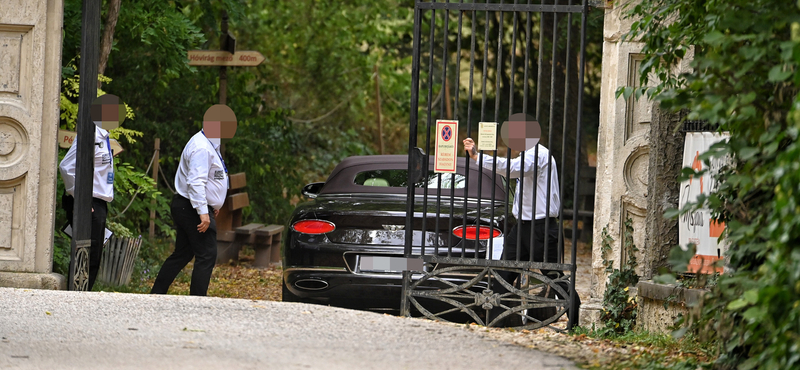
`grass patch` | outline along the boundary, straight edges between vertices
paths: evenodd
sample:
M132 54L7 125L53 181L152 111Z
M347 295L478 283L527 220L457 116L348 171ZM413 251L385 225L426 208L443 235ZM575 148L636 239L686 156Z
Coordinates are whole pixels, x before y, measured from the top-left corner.
M603 369L614 370L636 369L655 370L694 370L709 363L714 359L710 352L712 347L701 343L688 334L680 339L667 334L653 333L645 331L631 331L624 334L616 335L601 331L577 327L572 335L575 341L588 341L594 343L598 351L606 349L621 349L624 354L612 356L594 363L584 364L585 368L595 370Z

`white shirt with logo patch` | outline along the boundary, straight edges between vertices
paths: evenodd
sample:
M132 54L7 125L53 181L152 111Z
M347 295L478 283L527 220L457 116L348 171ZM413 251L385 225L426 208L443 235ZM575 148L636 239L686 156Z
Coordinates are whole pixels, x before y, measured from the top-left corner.
M219 150L219 142L212 143L201 131L192 137L183 149L178 169L174 181L176 190L180 195L190 200L193 208L200 214L207 214L209 205L216 210L222 208L228 189L228 177Z
M93 197L109 202L113 200L114 195L113 182L113 178L114 174L112 153L108 147L108 131L105 130L95 125L94 150ZM59 166L66 192L70 195L74 196L77 147L78 138L76 137L67 153Z

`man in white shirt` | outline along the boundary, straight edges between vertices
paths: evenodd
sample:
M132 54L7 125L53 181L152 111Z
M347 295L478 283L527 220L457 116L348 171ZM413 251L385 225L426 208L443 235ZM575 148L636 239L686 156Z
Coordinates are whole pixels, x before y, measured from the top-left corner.
M230 108L224 105L214 105L206 111L204 116L203 129L192 137L183 149L178 169L175 178L176 193L171 204L171 212L176 231L175 251L164 262L151 290L151 294L166 294L170 286L178 274L193 258L195 259L190 288L190 295L206 296L217 253L216 237L217 233L215 217L224 203L228 188L228 177L227 168L220 152L220 146L234 136L237 126L235 114Z
M463 141L467 153L475 163L491 170L496 162L496 172L504 177L508 171L511 179L522 177L522 181L517 181L512 212L517 221L506 236L502 260L517 260L517 244L520 244L520 261L530 261L531 233L533 233L533 262L558 263L558 247L559 225L558 221L561 205L558 176L556 162L546 147L537 144L524 152L524 165L522 155L510 160L504 158L485 155L481 164L474 142L470 137ZM564 275L563 271L555 270L541 270L542 274L552 279L556 279ZM512 283L517 278L518 274L505 271L498 272L507 282ZM498 283L495 289L498 293L505 293L505 289ZM580 306L580 299L575 293L576 303L573 308ZM567 284L559 284L565 291L569 292ZM521 227L521 240L518 240L518 231ZM576 320L578 309L573 309ZM522 203L520 208L520 195Z
M92 290L100 266L105 235L107 212L107 204L114 199L114 176L113 157L116 153L111 149L108 130L116 129L125 118L125 105L114 95L106 94L96 99L92 105L91 117L95 125L94 149L94 161L91 240L91 245L89 253L89 265L88 290ZM62 194L62 206L65 210L68 222L72 226L73 220L75 179L78 141L77 136L59 167L65 187L66 194Z

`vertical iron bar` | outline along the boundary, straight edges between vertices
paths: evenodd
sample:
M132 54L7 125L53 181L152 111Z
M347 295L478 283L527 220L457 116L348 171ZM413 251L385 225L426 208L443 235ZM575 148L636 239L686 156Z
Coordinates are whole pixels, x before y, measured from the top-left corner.
M544 262L549 262L548 258L549 246L549 234L550 210L552 191L551 184L553 173L553 166L552 143L553 137L555 106L555 83L558 45L558 13L553 13L553 31L552 52L550 97L549 104L550 112L548 122L548 157L547 182L544 221L544 249L543 258ZM555 5L559 5L559 0L555 0Z
M101 0L83 0L82 7L82 18L81 45L82 57L80 61L79 105L77 121L77 133L78 141L75 178L73 220L73 237L71 243L71 252L69 276L69 290L76 290L84 287L76 285L76 279L79 275L88 277L89 271L75 271L78 267L77 260L78 248L90 248L91 242L91 209L93 189L95 126L90 115L91 106L97 95L98 62L99 57L100 19ZM88 260L81 267L88 269Z
M485 30L483 76L481 116L481 121L483 121L485 116L487 79L488 67L488 51L490 44L489 36L490 20L490 13L487 9L485 19ZM494 222L495 207L496 183L497 175L496 166L497 148L495 145L493 156L492 167L491 195L490 204L490 221ZM487 255L487 265L493 251L493 246L494 238L489 238L489 247ZM478 209L477 218L475 224L478 228L481 222L480 215L481 196L478 196ZM483 160L484 152L481 151L479 157L479 168L483 169ZM492 287L492 274L488 274L487 282L488 286ZM488 320L491 311L487 308L485 313L487 318L486 325L490 324ZM479 244L477 231L474 243ZM502 33L502 27L498 27L498 33ZM479 195L480 193L480 185L483 181L479 181ZM500 68L499 62L496 68ZM497 55L502 55L498 51ZM487 4L491 1L486 0ZM496 90L496 95L499 95ZM496 117L494 122L497 122ZM507 219L504 221L507 223Z
M461 55L461 44L463 20L463 11L459 10L458 17L457 46L455 69L456 68L455 76L456 80L454 98L454 120L458 121L459 117L459 108L458 104L459 100L460 81L461 67L460 69ZM448 253L452 252L453 224L455 201L455 186L457 171L451 175L451 189L450 208L448 228L448 245L450 249ZM469 171L469 161L465 160L465 176ZM461 253L462 259L465 255L465 244L462 244ZM466 203L468 192L465 186L464 197L464 202ZM467 126L467 136L469 136L470 125L468 121ZM454 133L456 140L458 139L458 132ZM456 153L456 162L458 161L458 157ZM477 258L477 247L475 251ZM463 4L463 0L459 1ZM454 145L458 145L457 141Z
M469 86L467 114L467 137L471 137L472 127L471 128L472 117L473 95L474 73L474 60L476 41L476 36L477 12L472 10L471 27L470 65L469 80ZM465 244L468 212L468 199L469 179L471 160L469 153L465 153L467 163L465 177L465 186L464 207L462 231L462 243ZM483 178L482 173L482 166L478 165L478 199L480 199L480 184Z
M444 15L444 23L442 61L442 87L443 91L440 106L440 117L446 118L446 106L449 102L448 95L447 71L449 24L449 18L450 10L446 8ZM440 240L440 217L441 213L442 173L437 173L437 186L435 226L435 254L438 256ZM449 244L447 256L451 258L452 248ZM436 130L437 139L441 133L438 130L438 124ZM452 134L457 138L457 131ZM449 0L445 1L449 4ZM457 170L457 162L456 167Z
M407 203L406 210L405 242L404 257L410 259L412 252L414 207L415 199L415 192L413 174L415 170L415 165L412 159L412 152L417 144L418 108L419 99L420 43L420 34L421 12L419 8L415 5L414 14L412 60L412 82L410 112L409 140L408 181ZM409 302L407 298L408 290L411 277L411 272L407 270L402 272L402 285L401 310L400 314L403 316L409 316Z
M486 91L487 85L488 61L489 37L489 32L490 12L486 10L485 15L484 55L483 58L482 81L482 96L480 120L484 122L487 97ZM494 185L496 182L496 166L492 172L491 193L490 206L494 201L496 189ZM481 196L478 196L477 205L477 211L475 224L479 226L481 213ZM479 156L478 165L480 173L482 174L484 151L480 151ZM487 259L491 259L491 255L493 246L493 239L489 239L489 248L487 254ZM482 194L482 175L478 183L478 194ZM473 243L478 243L477 235ZM498 151L495 150L494 157ZM490 0L486 0L488 5ZM494 219L492 210L492 219Z
M426 130L426 154L423 166L423 177L424 181L423 194L423 200L421 238L421 255L425 255L425 250L427 235L427 217L428 195L429 158L430 154L430 141L432 106L433 82L434 40L435 32L436 14L436 10L431 10L430 40L429 54L428 79L427 123Z
M512 44L510 52L511 65L509 93L509 110L508 115L509 119L513 114L515 71L516 42L517 34L518 14L514 11L513 20ZM524 177L525 151L520 152L520 164L521 168L519 177L518 178L519 194L522 195L524 190L524 183L522 180ZM520 260L522 241L522 229L520 224L517 229L516 261ZM507 174L510 174L511 161L510 148L508 152ZM522 202L523 196L520 196L518 204L520 215L522 214ZM517 0L515 0L513 4L517 4ZM509 178L507 175L507 181Z
M528 95L529 91L528 82L529 74L528 76L529 68L530 41L531 23L531 18L532 14L528 11L526 19L526 27L525 32L526 36L525 43L524 75L523 102L523 114L527 116L528 108ZM528 0L527 3L529 6L532 0Z
M536 110L535 119L541 126L541 112L542 90L541 86L542 82L544 40L544 30L543 28L545 13L539 13L539 32L538 55L537 76L536 91L537 89L536 102ZM534 186L532 200L532 223L535 227L536 214L538 205L538 192L539 160L539 146L541 142L541 137L536 147L534 153L534 182L538 185ZM530 239L530 261L534 260L534 255L536 240L532 231Z
M499 115L501 92L501 70L503 66L503 51L502 42L503 32L504 12L499 10L498 35L497 42L498 46L497 53L497 61L495 77L496 79L494 122L499 122ZM511 149L507 146L506 179L506 193L504 220L508 220L508 207L507 196L510 192L509 169ZM497 151L494 153L492 173L496 173L497 167ZM496 201L492 196L491 219L494 220L495 213L495 209L494 205ZM503 235L508 235L508 224L505 222ZM501 4L504 2L501 0ZM494 181L492 185L494 187Z
M574 180L573 209L573 225L577 225L578 212L577 208L579 183L579 167L580 156L582 125L582 109L585 67L586 41L586 33L588 10L588 0L583 0L583 9L581 23L581 40L578 84L578 95L576 125L576 139ZM572 242L570 292L570 312L567 330L571 330L576 325L575 318L579 308L575 304L575 296L577 293L575 289L576 267L577 233L573 232L572 237Z
M564 205L564 197L565 193L564 187L566 179L565 177L567 142L566 140L567 134L569 100L569 84L571 72L571 45L572 35L571 31L573 18L573 14L571 12L568 16L566 54L566 67L564 91L564 106L563 110L564 114L562 128L562 154L561 158L560 191L559 193L561 204L559 211L558 258L559 257L558 263L563 263L564 245L563 231L564 227L563 213ZM573 226L573 232L577 229ZM573 181L578 181L578 179L573 179Z
M526 32L525 50L524 85L523 108L523 113L527 118L528 108L528 99L529 91L528 74L530 63L531 33L532 33L531 20L533 14L529 12L527 14L525 34ZM532 231L531 234L529 244L529 261L533 261L533 249L532 249L534 233ZM534 199L533 210L533 217L535 220L535 201ZM534 167L534 182L536 182L536 177L537 172ZM523 236L519 235L518 239L521 240ZM534 195L536 190L535 191L536 184L534 184ZM530 4L532 0L528 0L527 3ZM520 210L522 207L522 203L520 203ZM535 158L534 159L534 163L536 163ZM518 228L522 229L519 225ZM534 223L533 219L531 222Z

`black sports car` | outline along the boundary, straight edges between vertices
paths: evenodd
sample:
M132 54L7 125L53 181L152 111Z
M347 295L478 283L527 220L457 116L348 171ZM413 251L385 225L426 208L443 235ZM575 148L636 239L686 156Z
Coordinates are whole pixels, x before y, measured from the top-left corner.
M376 258L402 257L405 248L408 169L408 157L404 155L348 157L337 165L325 183L315 183L304 186L303 192L311 201L298 206L292 216L283 248L283 300L325 304L378 311L397 311L400 305L402 288L401 269L384 266L376 267ZM413 225L413 255L420 256L423 237L427 255L433 254L485 258L489 239L493 239L491 257L497 260L502 249L505 211L508 202L504 177L497 175L493 184L491 171L481 169L474 163L469 164L469 189L465 187L467 164L464 158L458 158L457 174L430 173L415 184L416 190ZM426 265L427 270L444 266ZM454 206L451 219L451 199ZM479 198L481 210L478 218ZM466 201L466 224L464 219Z

